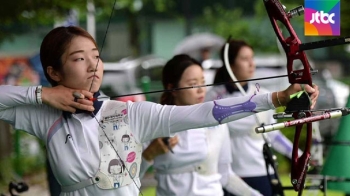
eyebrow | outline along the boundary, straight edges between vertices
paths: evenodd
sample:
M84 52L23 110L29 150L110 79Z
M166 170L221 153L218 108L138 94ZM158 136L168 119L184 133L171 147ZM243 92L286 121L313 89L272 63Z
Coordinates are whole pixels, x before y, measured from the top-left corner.
M197 78L192 78L185 80L188 82L195 81L199 80ZM202 77L200 80L205 80L205 77Z
M69 56L73 55L74 54L84 52L84 50L79 50L75 51L69 54ZM92 51L94 51L99 50L97 48L93 48Z

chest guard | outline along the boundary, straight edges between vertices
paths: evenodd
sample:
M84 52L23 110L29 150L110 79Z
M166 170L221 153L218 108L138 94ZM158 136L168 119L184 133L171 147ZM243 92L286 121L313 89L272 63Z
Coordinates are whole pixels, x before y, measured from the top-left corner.
M128 118L127 103L116 101L106 101L101 112L101 116L99 130L100 164L98 171L95 177L95 180L98 187L102 189L113 189L122 187L134 183L132 178L138 177L140 169L142 150L142 145L136 142L129 125Z

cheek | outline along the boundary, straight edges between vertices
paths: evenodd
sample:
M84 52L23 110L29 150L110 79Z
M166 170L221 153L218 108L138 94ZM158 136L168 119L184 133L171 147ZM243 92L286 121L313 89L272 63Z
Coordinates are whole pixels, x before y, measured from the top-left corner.
M188 99L192 99L196 98L197 93L198 95L198 90L200 89L195 88L194 89L190 89L188 93L187 92L187 97Z
M73 76L75 77L80 75L81 72L82 74L82 70L79 70L79 66L73 66L65 65L65 66L63 70L63 75L67 77L66 78Z
M191 99L192 96L191 96L193 93L193 89L189 89L185 90L179 90L177 96L178 94L178 98L182 100L186 100Z

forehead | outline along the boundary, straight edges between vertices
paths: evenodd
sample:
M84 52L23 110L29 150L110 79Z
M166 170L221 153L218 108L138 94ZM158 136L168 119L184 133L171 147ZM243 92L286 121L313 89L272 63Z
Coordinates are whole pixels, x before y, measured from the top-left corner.
M239 51L238 55L249 55L253 54L253 50L249 47L247 46L243 46Z
M186 68L181 77L182 80L186 80L199 77L203 77L203 72L202 68L198 65L194 65L196 64L192 65Z
M79 50L89 50L95 48L96 48L95 43L90 39L86 37L82 36L77 36L73 38L68 46L66 51L71 52L73 52Z

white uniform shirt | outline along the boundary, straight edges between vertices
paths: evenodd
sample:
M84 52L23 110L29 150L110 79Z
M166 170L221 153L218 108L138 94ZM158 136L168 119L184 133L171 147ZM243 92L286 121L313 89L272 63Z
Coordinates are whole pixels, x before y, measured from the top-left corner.
M155 176L158 182L157 191L157 196L184 196L197 196L199 195L204 196L223 195L222 186L220 182L221 176L218 171L219 164L230 164L231 160L229 147L230 149L228 129L226 125L221 125L213 127L189 130L176 134L179 138L179 143L173 148L174 154L170 153L162 155L156 157L154 161ZM193 168L183 172L175 172L171 174L167 174L167 172L183 168ZM162 171L161 173L156 171Z
M64 186L72 185L87 179L95 175L99 166L99 157L98 122L88 114L73 114L71 118L64 119L61 111L53 108L47 105L36 105L35 91L35 87L26 87L0 86L0 119L4 120L13 125L16 129L23 130L41 139L46 143L48 152L48 158L55 176L59 183ZM213 117L213 112L214 102L208 102L191 106L163 106L158 104L147 102L127 102L127 109L130 128L137 142L142 143L158 137L166 137L173 133L189 129L212 126L218 125L218 121ZM61 193L61 196L99 195L110 196L138 196L140 184L139 177L135 176L136 187L135 183L117 189L101 190L95 184L72 192L65 193ZM271 94L265 94L263 95L255 96L250 100L256 104L255 111L261 111L274 109L271 98ZM229 106L247 101L250 97L235 98L220 100L215 103L224 106ZM252 114L252 112L242 112L223 119L220 123L225 123L232 120L242 118ZM99 111L96 115L97 120L101 115Z
M267 174L265 162L263 155L263 146L265 142L262 135L255 132L255 128L259 126L256 122L256 118L255 119L254 115L227 123L230 131L232 159L232 170L238 175L242 177L249 177L266 176ZM279 131L274 131L265 134L271 143L274 149L283 154L291 158L292 148L292 143ZM206 100L214 100L220 98L220 99L230 97L239 97L243 95L236 91L231 94L227 91L224 85L219 86L215 86L207 93ZM275 122L272 116L274 111L270 110L271 111L260 112L258 115L262 122L260 123L270 124ZM254 93L256 89L254 85L249 85L247 94L250 95ZM258 94L267 92L268 91L260 87ZM270 166L270 174L274 174L272 169Z

